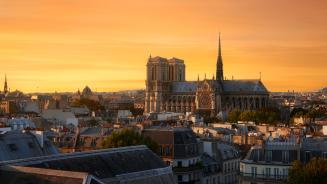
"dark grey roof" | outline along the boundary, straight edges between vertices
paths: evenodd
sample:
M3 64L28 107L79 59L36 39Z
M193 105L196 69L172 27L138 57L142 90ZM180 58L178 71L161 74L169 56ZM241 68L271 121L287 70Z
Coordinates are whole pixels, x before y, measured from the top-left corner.
M204 152L201 156L202 164L204 168L203 171L204 169L204 175L206 175L217 174L220 170L219 165L221 164L218 161L206 153Z
M21 170L32 170L27 173L32 173L32 176L45 175L47 179L52 178L51 181L58 181L56 183L64 183L59 181L64 181L67 183L84 183L77 179L88 176L101 182L90 182L91 184L96 183L131 183L135 184L142 183L146 184L154 183L158 184L175 183L172 173L171 167L166 165L162 160L145 146L141 145L142 146L134 146L83 152L78 152L66 154L62 154L19 160L0 162L0 175L1 179L4 177L1 173L11 173L6 171L13 170L18 173L6 178L8 181L12 181L16 177L22 177ZM54 178L52 177L59 174L59 178ZM20 170L15 169L20 167ZM37 168L39 170L36 174Z
M186 128L174 128L174 144L192 144L197 143L196 136L192 129Z
M235 159L240 157L239 150L235 147L231 145L223 143L217 143L218 148L219 152L219 154L222 160L228 160Z
M273 163L277 164L284 165L284 164L289 165L295 160L297 160L297 151L294 147L290 147L290 149L275 149L277 148L271 149L266 149L265 147L259 146L256 146L252 147L244 159L243 162L259 162L263 164L268 163ZM286 152L288 152L288 157L284 157L284 161L283 158L283 154ZM271 152L271 158L268 157L268 151Z
M230 93L236 92L249 93L255 93L253 92L260 93L268 93L268 91L264 85L260 80L223 80L222 83L217 82L219 81L214 81L215 86L218 86L222 84L222 88L223 92ZM195 93L197 89L197 81L187 81L183 82L173 82L172 85L172 92L177 93ZM208 80L211 81L213 80Z
M102 128L100 127L89 127L87 128L80 133L80 135L88 136L92 136L101 135L101 132Z
M259 80L224 80L222 81L223 87L223 91L226 92L255 92L268 93L268 91L261 81Z
M219 164L219 162L215 159L209 155L205 152L201 155L202 164L205 166L210 165Z
M310 138L306 138L303 140L301 149L305 151L316 151L327 152L327 137L314 137Z
M199 156L199 150L197 141L195 133L190 129L186 128L174 128L174 158L186 158Z
M19 159L27 158L32 157L36 157L48 155L55 154L59 153L57 149L49 140L44 137L44 145L42 149L34 134L28 133L29 132L24 133L17 131L10 131L8 132L2 132L0 135L0 161Z
M39 168L62 170L66 171L85 172L89 173L101 179L116 177L125 174L138 172L151 170L156 169L164 169L168 167L162 160L145 146L129 146L131 147L126 147L107 149L100 150L94 151L83 152L79 152L64 154L60 154L20 160L17 160L9 162L0 162L0 167L6 165L11 165L32 167Z
M172 85L172 92L177 93L195 93L197 88L197 85L195 81L190 81L188 82L173 82Z

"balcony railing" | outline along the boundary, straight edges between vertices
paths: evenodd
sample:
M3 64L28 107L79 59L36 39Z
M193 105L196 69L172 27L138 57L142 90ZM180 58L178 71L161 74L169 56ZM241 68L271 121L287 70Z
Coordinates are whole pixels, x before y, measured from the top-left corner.
M256 175L252 173L240 173L240 176L244 178L251 179L265 180L276 181L286 181L288 177L287 175L268 175L256 174Z

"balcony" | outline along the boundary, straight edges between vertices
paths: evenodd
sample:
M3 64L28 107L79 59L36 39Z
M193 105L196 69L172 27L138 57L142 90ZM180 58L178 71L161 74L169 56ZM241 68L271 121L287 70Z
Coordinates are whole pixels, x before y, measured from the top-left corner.
M273 181L279 183L283 183L287 180L288 176L286 175L262 175L257 174L255 175L251 173L240 173L240 176L241 180L250 181Z

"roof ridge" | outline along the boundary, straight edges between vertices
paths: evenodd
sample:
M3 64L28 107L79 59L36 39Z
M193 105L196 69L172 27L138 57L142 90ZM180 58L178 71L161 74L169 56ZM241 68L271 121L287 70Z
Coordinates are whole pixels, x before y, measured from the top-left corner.
M89 155L96 155L106 153L110 154L111 153L116 153L132 151L143 150L148 150L148 148L144 145L139 145L135 146L130 146L115 148L102 149L98 150L94 150L82 152L63 153L51 155L43 156L28 158L5 161L1 161L0 164L0 166L18 163L25 163L24 165L30 162L42 162L46 161L57 160L80 157L82 156Z

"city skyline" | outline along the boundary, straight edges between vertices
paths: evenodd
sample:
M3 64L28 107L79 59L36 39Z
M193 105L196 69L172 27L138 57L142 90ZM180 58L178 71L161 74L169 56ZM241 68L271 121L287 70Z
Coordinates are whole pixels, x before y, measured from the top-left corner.
M265 1L253 0L245 2L235 1L208 1L204 2L190 1L137 1L97 1L92 4L80 1L41 1L33 0L26 2L13 0L0 2L0 63L2 67L0 74L0 83L4 84L4 77L7 73L9 88L13 91L17 89L26 92L61 92L66 91L73 92L87 85L96 91L114 91L130 89L145 89L145 66L149 55L171 58L176 57L184 60L187 65L186 80L197 80L198 73L203 80L205 72L208 78L214 74L217 57L218 31L222 33L223 54L225 74L228 78L241 79L258 79L261 71L263 81L269 91L311 91L327 86L326 59L327 49L327 26L324 19L327 15L323 8L327 5L326 1Z

